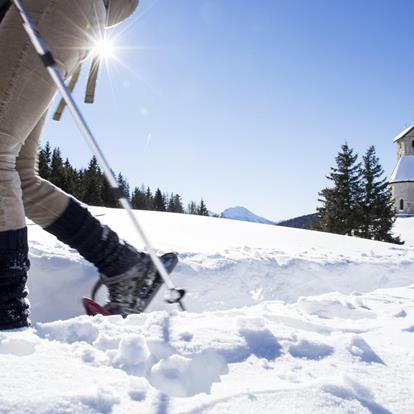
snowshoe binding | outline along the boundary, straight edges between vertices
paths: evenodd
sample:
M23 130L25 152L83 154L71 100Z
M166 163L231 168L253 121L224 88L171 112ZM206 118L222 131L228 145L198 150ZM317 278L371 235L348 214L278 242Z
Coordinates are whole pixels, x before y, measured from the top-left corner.
M86 313L91 316L98 314L106 316L113 315L121 315L125 317L130 314L143 313L163 284L163 280L155 268L149 255L143 254L142 260L127 271L121 275L109 277L101 274L100 278L93 288L91 298L83 298L82 300ZM174 253L166 253L159 258L165 267L168 273L172 272L178 262L178 256ZM108 301L103 307L95 301L96 295L99 290L104 284L108 289L109 297Z

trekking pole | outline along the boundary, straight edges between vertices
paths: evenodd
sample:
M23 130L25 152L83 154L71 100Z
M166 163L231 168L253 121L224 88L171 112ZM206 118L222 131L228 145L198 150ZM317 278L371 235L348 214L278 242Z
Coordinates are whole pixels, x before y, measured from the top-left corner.
M23 26L49 74L66 103L83 135L102 169L115 197L127 213L133 225L143 241L157 271L163 280L169 290L170 297L167 300L168 303L177 303L182 311L186 310L182 300L186 292L185 290L176 288L173 282L160 259L155 253L143 229L133 213L131 204L124 194L114 176L98 144L72 96L66 86L57 66L52 54L48 48L35 23L30 16L28 11L22 0L11 0L17 9L22 20Z

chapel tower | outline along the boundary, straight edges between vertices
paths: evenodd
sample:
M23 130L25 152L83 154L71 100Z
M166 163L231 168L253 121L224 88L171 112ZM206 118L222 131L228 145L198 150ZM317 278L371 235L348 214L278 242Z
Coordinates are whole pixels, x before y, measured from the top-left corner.
M394 142L397 147L397 164L390 177L389 182L394 200L397 214L402 215L407 214L414 215L414 124L394 138Z

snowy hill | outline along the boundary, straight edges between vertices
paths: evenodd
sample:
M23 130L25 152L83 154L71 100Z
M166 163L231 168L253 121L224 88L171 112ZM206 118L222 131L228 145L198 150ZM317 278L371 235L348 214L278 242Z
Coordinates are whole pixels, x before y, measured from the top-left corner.
M34 325L30 330L0 333L0 413L124 413L128 412L161 413L411 413L414 401L414 249L410 246L400 246L317 232L205 217L153 212L137 212L138 216L160 252L174 250L179 252L181 261L172 278L189 291L185 302L190 312L181 313L164 303L160 294L148 313L128 317L92 318L83 316L79 301L96 279L95 270L75 253L36 226L29 226L32 266L30 285ZM142 246L122 211L98 208L93 212L137 247Z
M224 218L249 222L265 224L274 224L274 222L264 218L256 215L249 210L243 207L233 207L225 210L221 213L221 217Z
M399 216L395 222L393 230L395 234L400 236L403 241L404 241L406 246L413 247L414 249L414 217L406 216Z

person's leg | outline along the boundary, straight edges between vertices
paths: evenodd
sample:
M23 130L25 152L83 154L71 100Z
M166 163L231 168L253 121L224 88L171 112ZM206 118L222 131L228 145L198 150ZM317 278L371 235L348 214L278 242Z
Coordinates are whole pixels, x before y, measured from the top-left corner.
M12 5L0 23L0 208L0 329L4 329L28 325L28 304L25 298L27 294L24 287L29 266L27 240L27 233L20 178L16 170L16 158L26 138L35 127L51 102L56 90L25 32L17 12ZM105 19L105 9L101 0L26 0L26 4L32 17L39 27L41 33L52 52L64 77L68 76L81 59L85 58L93 44L92 39L101 33Z

